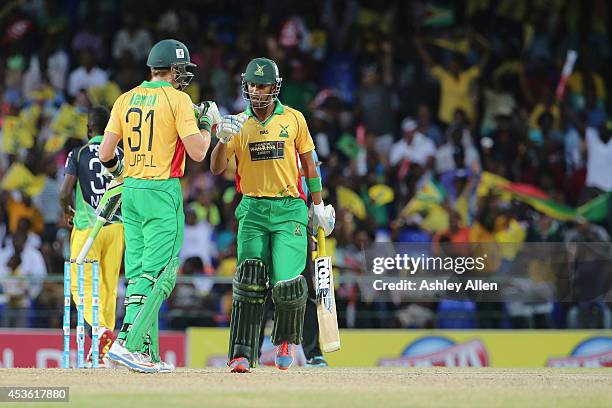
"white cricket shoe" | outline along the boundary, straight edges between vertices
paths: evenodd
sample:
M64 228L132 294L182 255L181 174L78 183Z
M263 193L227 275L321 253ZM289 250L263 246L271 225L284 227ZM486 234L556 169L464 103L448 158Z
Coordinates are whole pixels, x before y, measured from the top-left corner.
M139 352L130 352L123 346L121 341L116 340L106 355L112 361L124 366L133 371L144 373L155 373L160 371L158 364L152 363L147 355Z
M170 373L174 371L175 370L175 366L169 363L163 361L163 360L157 363L153 362L152 361L152 359L150 355L146 353L143 353L143 355L146 360L146 361L151 362L159 367L158 368L160 373Z
M174 371L175 370L175 366L172 364L162 361L156 364L158 364L160 374L161 373L170 373Z
M127 370L127 367L118 363L117 363L109 358L107 354L106 353L102 359L104 364L104 368L108 369L112 369Z

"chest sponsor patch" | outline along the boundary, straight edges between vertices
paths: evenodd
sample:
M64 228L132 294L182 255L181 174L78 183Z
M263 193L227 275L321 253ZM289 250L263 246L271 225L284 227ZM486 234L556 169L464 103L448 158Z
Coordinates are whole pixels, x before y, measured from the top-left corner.
M252 161L283 159L284 157L284 141L265 141L263 142L259 142L249 143L249 149L251 160Z

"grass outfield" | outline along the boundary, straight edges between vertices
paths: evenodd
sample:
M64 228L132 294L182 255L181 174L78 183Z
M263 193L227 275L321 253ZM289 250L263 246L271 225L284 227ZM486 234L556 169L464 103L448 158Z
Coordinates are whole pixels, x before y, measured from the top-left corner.
M180 369L171 374L138 374L123 370L6 369L0 369L0 386L70 386L70 404L30 404L22 403L5 405L19 407L66 406L114 408L128 406L137 408L168 407L282 407L380 407L391 408L403 406L416 407L518 407L523 408L546 407L612 407L612 369L551 369L433 368L419 369L397 368L370 368L348 369L344 368L310 369L299 368L285 372L266 367L257 369L251 374L231 374L222 369Z

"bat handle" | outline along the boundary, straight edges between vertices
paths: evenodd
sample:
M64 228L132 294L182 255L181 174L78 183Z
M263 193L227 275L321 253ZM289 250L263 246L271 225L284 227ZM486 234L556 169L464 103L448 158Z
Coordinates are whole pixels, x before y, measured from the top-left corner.
M326 256L326 250L325 235L323 227L319 227L317 233L317 252L319 257L324 256Z
M94 240L92 237L88 237L86 242L83 247L78 256L76 259L76 263L78 264L82 264L90 249L92 245Z
M98 217L94 226L85 243L76 259L76 264L82 264L84 260L87 256L92 245L100 230L106 221L103 217Z

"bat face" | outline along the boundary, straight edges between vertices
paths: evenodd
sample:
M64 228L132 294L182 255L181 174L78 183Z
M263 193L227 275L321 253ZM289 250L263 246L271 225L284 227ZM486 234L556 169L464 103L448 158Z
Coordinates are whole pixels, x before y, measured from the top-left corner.
M315 291L317 302L317 312L319 327L319 338L322 351L329 352L340 350L340 339L339 335L335 302L334 297L334 290L332 264L332 260L330 256L326 256L325 245L325 237L323 229L318 228L317 251L319 256L314 259L314 269Z
M332 267L331 256L317 257L314 262L315 270L315 294L316 292L317 303L322 304L329 313L333 313L333 302L331 282L330 274L332 273Z

